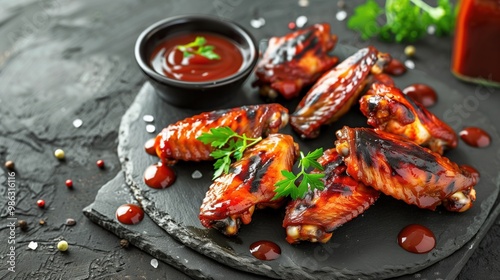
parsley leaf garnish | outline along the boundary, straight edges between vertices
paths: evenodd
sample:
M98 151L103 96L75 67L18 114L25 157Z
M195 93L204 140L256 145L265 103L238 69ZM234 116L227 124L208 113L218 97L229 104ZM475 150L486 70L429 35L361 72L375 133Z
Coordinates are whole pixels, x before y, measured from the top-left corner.
M180 45L176 48L183 52L183 57L188 57L195 54L200 55L207 58L211 60L216 59L220 59L220 56L216 53L214 51L215 47L211 45L204 45L206 44L206 40L205 38L201 36L197 36L194 41L184 45Z
M307 170L312 167L318 170L323 170L323 167L316 161L323 153L323 149L319 148L312 152L310 152L306 155L302 152L300 152L300 159L298 165L301 170L297 175L287 170L282 170L281 173L285 178L275 184L276 188L275 191L276 193L272 200L282 197L290 196L292 199L303 198L308 191L316 189L323 190L325 185L321 179L326 175L322 173L307 173ZM300 180L300 184L297 186L296 182Z
M209 144L215 148L210 154L216 161L214 165L215 172L212 179L215 179L224 173L228 173L232 161L231 157L237 160L241 159L245 150L261 141L263 137L253 138L249 138L244 134L240 135L235 132L229 127L221 127L217 128L212 128L209 133L204 133L196 139L198 139L205 144Z

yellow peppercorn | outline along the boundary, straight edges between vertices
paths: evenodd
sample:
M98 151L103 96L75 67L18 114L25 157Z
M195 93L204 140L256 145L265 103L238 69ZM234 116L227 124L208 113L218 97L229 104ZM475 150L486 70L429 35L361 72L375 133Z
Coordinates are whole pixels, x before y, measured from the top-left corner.
M60 160L64 159L65 158L65 154L63 150L61 149L56 149L54 153L55 157Z
M409 45L405 47L404 52L407 57L412 57L414 56L416 52L416 48L412 45Z
M63 241L59 241L57 245L57 249L60 251L64 252L64 251L68 250L69 245L68 245L67 241L61 240Z

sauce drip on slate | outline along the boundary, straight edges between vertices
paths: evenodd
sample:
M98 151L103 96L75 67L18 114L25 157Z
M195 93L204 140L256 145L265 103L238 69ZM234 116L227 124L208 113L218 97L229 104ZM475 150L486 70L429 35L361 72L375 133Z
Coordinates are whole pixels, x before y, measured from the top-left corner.
M150 166L145 170L144 175L144 181L149 187L157 189L163 189L168 187L172 185L176 178L176 176L172 168L167 165L161 163L157 163Z
M250 247L250 251L252 255L256 258L260 260L274 260L281 256L281 248L275 243L270 241L262 240L263 241L258 241L251 244Z
M145 142L145 146L144 146L146 153L154 156L158 155L156 153L155 140L156 140L155 138L151 138Z
M405 94L414 100L420 103L425 107L429 107L434 105L437 101L438 98L436 93L434 89L431 87L427 85L423 84L413 84L403 89L403 93Z
M170 78L183 81L198 82L202 82L211 81L231 76L237 72L243 64L244 60L242 53L236 44L230 39L211 33L188 33L186 34L180 34L173 36L162 42L155 48L150 59L150 63L156 72ZM194 41L199 36L206 38L206 46L214 46L213 52L219 55L220 59L210 59L204 56L196 54L186 56L176 47L188 44Z
M389 64L384 67L384 72L391 75L395 76L399 76L405 73L407 70L404 64L400 61L394 58L393 57Z
M416 224L411 224L402 229L398 235L398 244L404 249L409 252L421 254L429 252L435 247L436 243L435 237L432 231L426 227Z
M468 127L459 132L459 135L464 142L470 146L478 148L483 148L489 146L491 142L491 138L489 134L487 132L480 128L476 127Z
M116 211L116 217L118 221L124 224L132 225L137 224L143 220L144 216L144 212L142 208L138 205L134 204L126 204L119 206Z

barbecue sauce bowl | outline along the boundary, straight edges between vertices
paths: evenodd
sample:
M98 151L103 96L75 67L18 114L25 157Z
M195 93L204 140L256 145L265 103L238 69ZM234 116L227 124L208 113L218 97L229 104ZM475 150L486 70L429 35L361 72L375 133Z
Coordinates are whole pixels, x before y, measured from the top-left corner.
M181 108L204 109L211 109L220 106L239 93L239 89L253 71L258 60L258 49L256 41L250 33L236 23L212 17L211 16L178 16L165 19L155 23L143 31L138 37L135 47L135 57L140 68L159 96L170 104ZM189 47L189 44L197 40L197 37L202 37L205 42L202 46L209 47L209 53L215 53L220 59L208 59L199 47ZM178 46L185 46L184 50Z

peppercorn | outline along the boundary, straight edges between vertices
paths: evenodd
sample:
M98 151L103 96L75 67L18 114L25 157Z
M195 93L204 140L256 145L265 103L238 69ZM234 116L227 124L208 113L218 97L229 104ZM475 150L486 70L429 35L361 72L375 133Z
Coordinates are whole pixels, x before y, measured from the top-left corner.
M67 242L63 240L58 242L57 247L58 250L63 252L68 250L69 246Z
M28 227L28 223L24 220L18 220L18 223L17 224L19 228L23 231L25 231Z
M9 170L13 170L15 166L13 161L9 161L11 160L5 162L5 167Z
M416 48L412 45L409 45L405 47L404 52L407 57L412 57L414 56L416 52Z
M121 248L125 248L125 249L129 247L129 241L125 239L121 239L120 242L120 244Z
M344 0L339 0L337 3L337 7L340 9L344 9L346 6L346 4Z
M73 186L73 181L70 179L69 179L65 181L65 185L69 188L72 188Z
M60 160L64 159L65 158L65 154L63 150L61 149L56 149L54 153L55 157Z
M37 206L40 208L44 208L45 206L45 201L42 199L41 199L37 201Z
M104 161L102 160L98 160L96 163L99 168L104 168Z

